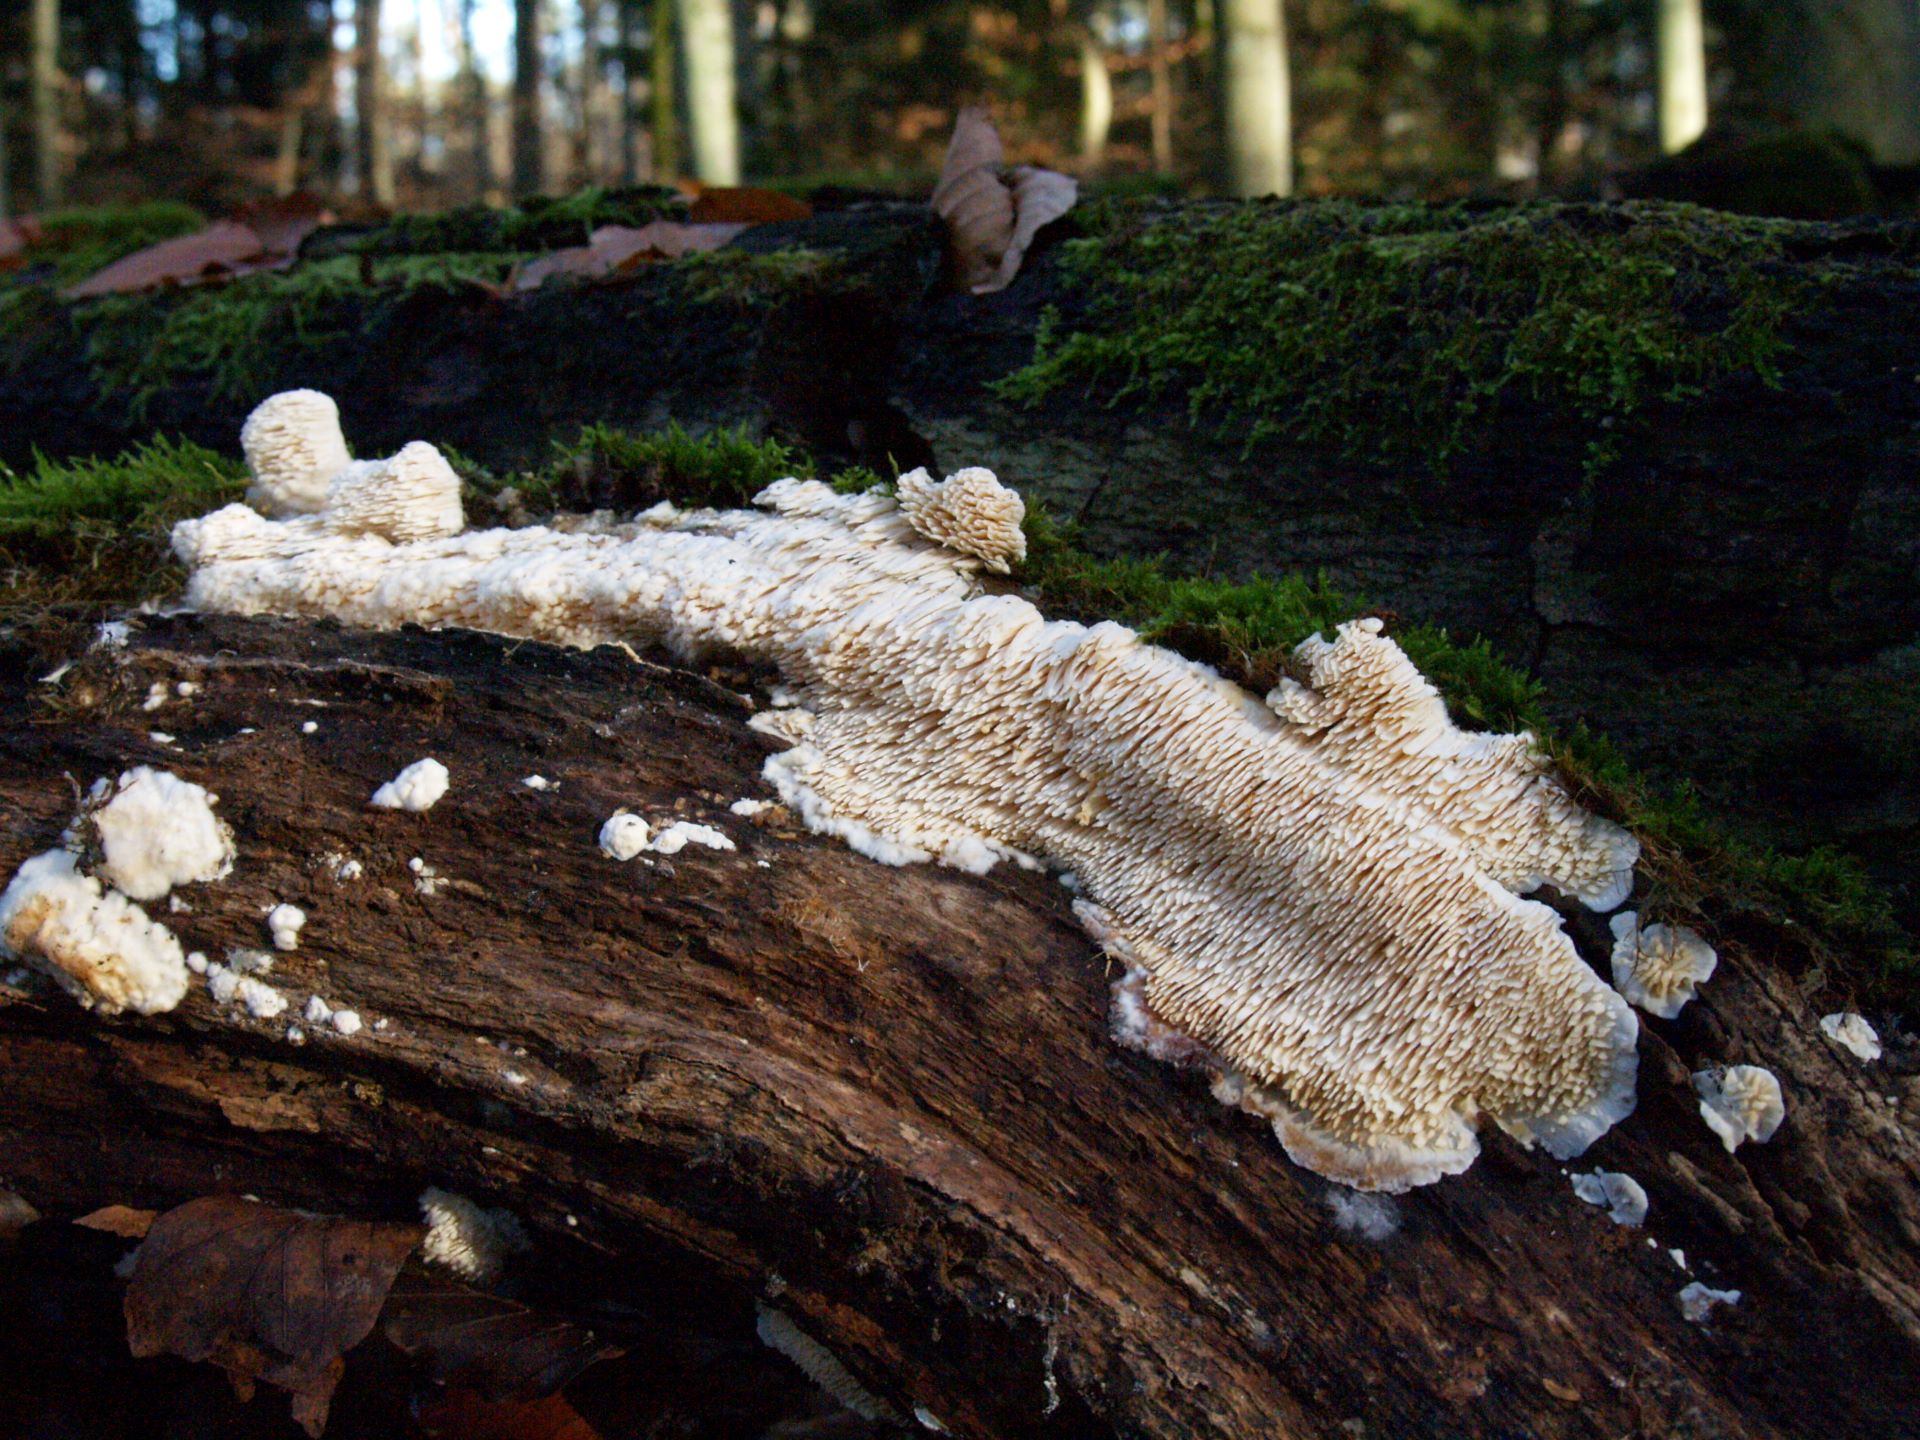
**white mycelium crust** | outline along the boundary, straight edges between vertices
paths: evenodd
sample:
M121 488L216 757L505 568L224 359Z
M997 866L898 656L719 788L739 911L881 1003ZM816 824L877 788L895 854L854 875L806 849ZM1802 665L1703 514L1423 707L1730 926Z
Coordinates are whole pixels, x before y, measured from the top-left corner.
M56 849L24 861L0 899L0 953L44 970L84 1006L109 1015L127 1009L146 1015L173 1009L186 994L190 974L183 951L174 936L124 895L77 871L75 854Z
M1123 626L1049 622L1025 599L979 592L979 560L927 544L890 496L839 496L818 482L780 481L757 498L768 511L696 512L610 531L492 530L403 546L302 521L275 524L237 506L176 527L174 548L193 570L187 602L205 610L326 616L368 627L456 625L577 645L662 642L686 658L728 648L776 662L798 705L755 718L793 743L765 767L781 799L813 825L894 863L935 858L977 871L1001 858L1039 856L1075 873L1110 949L1142 973L1139 1006L1221 1067L1302 1164L1357 1187L1400 1190L1466 1167L1483 1118L1564 1158L1577 1153L1632 1108L1637 1025L1627 1005L1582 963L1552 911L1513 892L1545 881L1599 905L1625 896L1633 842L1572 804L1520 738L1459 733L1397 647L1363 622L1301 652L1327 689L1276 694L1273 710L1205 667L1144 643Z
M923 467L900 476L897 487L900 509L913 529L923 537L956 552L980 558L990 572L1008 573L1011 563L1025 559L1024 503L1017 493L1000 484L992 472L980 467L968 467L937 483Z
M265 515L277 518L319 512L326 507L330 482L351 463L334 400L318 391L298 390L274 395L255 408L243 426L240 443L254 480L246 499Z
M152 900L164 897L174 886L216 880L231 872L235 851L232 833L210 808L218 800L204 788L166 771L139 766L122 774L110 792L103 781L95 786L94 798L112 796L84 818L101 848L100 878L133 900Z
M1658 1017L1672 1019L1693 999L1697 985L1712 977L1717 964L1717 953L1692 929L1656 924L1641 926L1637 912L1624 911L1612 917L1609 923L1615 942L1611 957L1614 985L1629 1002Z

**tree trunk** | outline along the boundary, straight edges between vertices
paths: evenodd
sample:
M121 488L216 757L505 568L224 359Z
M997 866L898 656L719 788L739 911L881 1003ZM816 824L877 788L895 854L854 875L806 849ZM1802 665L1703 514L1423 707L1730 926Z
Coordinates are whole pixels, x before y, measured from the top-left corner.
M680 34L686 57L689 131L694 176L709 185L735 185L740 179L740 141L736 99L736 51L731 7L727 0L676 0Z
M540 105L543 64L538 0L515 0L515 64L512 103L512 184L516 197L540 193L544 183L543 144Z
M31 18L30 103L35 159L36 200L40 209L47 210L60 205L63 189L62 151L64 143L61 109L59 54L60 22L59 0L33 0Z
M602 11L600 0L578 0L579 20L581 35L580 76L578 99L578 165L582 184L599 184L605 179L605 151L600 130L604 109L603 98L605 87L604 54L599 42Z
M1150 81L1150 128L1152 160L1156 174L1169 174L1173 168L1172 103L1168 58L1169 35L1166 0L1148 0L1149 65Z
M1641 1105L1591 1160L1641 1179L1653 1200L1645 1229L1621 1229L1574 1197L1563 1167L1494 1135L1472 1171L1396 1200L1358 1197L1290 1165L1266 1128L1214 1101L1200 1078L1115 1046L1106 1031L1107 969L1071 918L1067 892L1040 873L880 867L768 810L749 822L728 806L761 793L766 739L748 728L747 678L450 632L379 636L269 620L140 620L123 651L75 640L76 667L51 686L35 682L61 656L8 642L0 699L19 722L0 730L0 875L57 841L79 783L146 762L215 788L240 845L233 875L148 910L209 956L265 943L264 910L284 900L308 912L300 943L267 976L292 1007L269 1022L219 1007L201 986L166 1016L99 1020L44 984L0 979L0 1127L7 1184L49 1216L231 1192L329 1212L392 1213L428 1182L513 1208L537 1237L537 1260L604 1276L578 1303L601 1314L679 1304L675 1324L750 1326L755 1301L782 1310L893 1410L964 1436L1468 1437L1669 1434L1800 1440L1813 1413L1826 1440L1886 1440L1920 1414L1920 1118L1882 1104L1887 1079L1824 1041L1797 988L1762 954L1735 949L1680 1022L1642 1026ZM1787 1124L1771 1143L1726 1154L1695 1112L1687 1070L1734 1055L1775 1069L1790 1095ZM717 825L739 848L613 863L595 849L598 824L620 806ZM432 753L452 771L452 791L427 814L368 810L366 796L404 760ZM310 993L362 1016L360 1034L287 1033ZM1683 1319L1676 1292L1693 1277L1743 1294L1700 1326ZM690 1306L621 1277L655 1265L699 1277ZM148 713L142 696L199 688Z
M635 58L637 54L638 0L616 0L616 12L620 38L620 62L621 84L617 117L620 152L619 177L623 185L635 185L641 177L638 150L641 128L639 117L640 98Z
M1103 159L1110 133L1113 116L1112 82L1105 53L1090 29L1082 33L1079 43L1081 74L1080 154L1084 163L1094 166Z
M679 177L680 154L677 100L677 77L678 65L675 41L675 0L653 0L650 27L650 61L652 117L652 178L656 183L671 184Z
M462 89L465 93L470 152L477 197L486 200L497 190L491 135L491 106L486 76L480 69L474 47L472 22L475 0L461 0L458 15Z
M1795 4L1767 7L1773 57L1768 82L1777 107L1804 126L1836 129L1866 146L1878 162L1890 165L1920 165L1920 4L1912 0L1800 0Z
M356 139L362 196L383 207L391 207L395 200L395 189L391 127L384 60L381 48L381 0L356 0L356 79L355 102L358 125Z
M1702 0L1658 0L1657 52L1658 130L1662 152L1672 154L1686 147L1705 131L1708 116L1707 81Z
M1224 0L1221 10L1225 54L1223 67L1226 108L1226 134L1230 183L1234 193L1244 196L1290 195L1293 183L1289 72L1282 0Z

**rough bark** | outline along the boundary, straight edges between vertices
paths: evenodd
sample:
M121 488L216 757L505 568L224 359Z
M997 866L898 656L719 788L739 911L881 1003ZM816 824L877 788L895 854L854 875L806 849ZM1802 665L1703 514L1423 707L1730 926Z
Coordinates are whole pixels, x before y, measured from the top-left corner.
M1653 1199L1646 1230L1622 1230L1574 1198L1561 1166L1495 1138L1472 1172L1384 1205L1385 1236L1338 1222L1340 1194L1288 1163L1264 1127L1213 1102L1201 1080L1118 1048L1106 1037L1104 969L1052 880L1034 873L885 869L773 817L731 817L728 802L763 791L740 673L705 677L606 651L583 655L463 634L364 636L325 625L182 618L138 621L127 650L94 649L55 687L34 681L61 650L8 654L0 698L21 722L0 731L0 866L55 843L79 783L140 761L213 786L241 843L238 869L167 922L209 953L263 942L263 910L290 899L312 918L270 978L297 1002L315 991L388 1027L290 1045L279 1022L236 1021L198 989L171 1015L101 1022L44 987L0 986L4 1182L54 1216L113 1202L157 1207L214 1191L370 1215L435 1182L518 1210L552 1263L646 1311L632 1268L694 1277L691 1323L749 1320L754 1299L782 1308L903 1415L919 1405L958 1435L1803 1436L1809 1414L1834 1439L1900 1434L1920 1405L1920 1081L1861 1064L1820 1037L1812 1010L1762 950L1727 944L1720 973L1678 1021L1644 1025L1640 1109L1587 1158L1641 1179ZM1788 1121L1772 1142L1727 1156L1694 1112L1686 1072L1729 1060L1770 1065L1787 1088ZM596 853L595 828L619 805L717 822L740 846L621 866ZM431 752L452 770L454 789L425 815L367 811L366 796L401 763ZM1745 1295L1702 1328L1682 1320L1675 1293L1694 1276ZM190 679L200 692L145 713L149 686ZM415 855L445 882L432 897L416 889ZM333 852L362 860L363 878L338 880ZM1582 946L1603 950L1604 926L1577 921Z

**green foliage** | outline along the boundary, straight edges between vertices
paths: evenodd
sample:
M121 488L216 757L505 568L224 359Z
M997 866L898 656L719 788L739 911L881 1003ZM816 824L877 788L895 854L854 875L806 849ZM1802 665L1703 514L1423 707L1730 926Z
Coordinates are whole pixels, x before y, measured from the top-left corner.
M659 219L684 219L687 201L676 192L662 187L645 186L621 189L590 187L561 198L533 197L505 209L476 204L440 212L399 214L375 228L360 230L344 227L315 236L308 249L316 255L418 256L468 254L520 255L587 243L593 230L603 225L641 226Z
M1581 421L1594 439L1655 401L1683 399L1724 376L1750 372L1772 383L1783 344L1778 331L1797 291L1773 269L1791 227L1654 202L1613 208L1544 204L1494 210L1318 201L1172 208L1134 202L1095 203L1081 219L1090 237L1066 244L1063 265L1086 310L1070 326L1054 314L1042 324L1033 363L1000 382L1001 394L1029 403L1070 384L1115 401L1132 393L1184 397L1192 419L1255 442L1281 437L1323 444L1353 459L1444 467L1466 449L1503 401L1520 398Z
M693 298L701 304L763 305L802 292L817 291L837 284L854 283L837 256L796 247L760 253L728 249L692 253L673 263L673 270L687 285Z
M264 392L290 352L311 350L352 335L368 315L378 293L501 282L513 260L506 255L397 256L381 260L341 258L304 263L288 271L251 274L226 284L196 287L171 295L108 296L76 306L76 317L86 329L89 364L102 391L124 393L138 415L154 394L190 376L205 376L213 399L244 400Z
M810 458L775 439L752 440L744 426L691 436L676 423L663 432L637 434L603 424L586 426L574 442L556 445L556 461L545 474L526 478L533 489L522 488L529 500L542 489L565 496L583 487L590 496L605 496L624 506L668 498L685 505L742 506L773 481L790 476L812 477L814 467Z
M41 236L30 258L55 262L55 284L62 286L75 283L123 257L158 242L200 230L207 224L204 216L193 207L176 201L155 201L137 205L75 208L52 211L39 217Z

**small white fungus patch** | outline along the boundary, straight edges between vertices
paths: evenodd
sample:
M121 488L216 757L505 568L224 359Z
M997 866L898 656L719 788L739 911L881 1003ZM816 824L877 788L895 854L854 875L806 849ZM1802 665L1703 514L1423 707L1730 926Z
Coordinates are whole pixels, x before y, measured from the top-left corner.
M744 798L734 801L729 809L733 815L749 818L756 815L769 808L769 802L752 798Z
M235 851L231 831L212 811L218 796L169 772L140 766L121 774L107 801L87 817L104 853L98 878L134 900L158 899L180 884L216 881L231 872ZM95 796L107 794L104 785L95 785Z
M1699 1099L1699 1110L1703 1120L1721 1140L1728 1154L1749 1139L1762 1144L1771 1139L1785 1117L1784 1098L1777 1078L1762 1067L1737 1065L1693 1073L1692 1082Z
M316 994L310 996L302 1012L307 1023L317 1026L327 1024L332 1020L333 1010L323 998Z
M168 688L164 681L156 681L151 684L141 706L143 711L148 712L156 710L166 703L169 697Z
M1605 1208L1614 1224L1636 1228L1642 1224L1648 1212L1648 1199L1643 1187L1632 1177L1623 1173L1597 1170L1571 1175L1571 1182L1577 1197L1587 1204Z
M170 746L176 744L176 737L166 732L156 730L148 732L148 738L151 743L164 746Z
M85 1007L110 1014L129 1009L143 1015L172 1010L186 994L189 973L185 956L173 935L124 895L77 871L75 855L56 849L24 861L0 898L0 953L46 972Z
M1353 1190L1344 1186L1330 1186L1323 1199L1338 1229L1376 1243L1388 1239L1398 1230L1400 1223L1399 1206L1386 1196Z
M1822 1032L1862 1061L1871 1062L1881 1058L1882 1046L1876 1030L1864 1017L1852 1012L1840 1012L1824 1016L1820 1022Z
M537 791L545 791L557 788L556 784L540 774L533 774L523 778L521 784L527 788Z
M420 1246L421 1259L445 1268L473 1283L486 1286L497 1280L512 1256L532 1249L520 1219L504 1208L484 1209L467 1197L432 1186L422 1192L418 1202L429 1229Z
M379 808L400 809L416 813L428 810L446 794L450 777L445 766L436 759L429 757L406 766L393 779L381 785L371 797L370 804Z
M336 1032L344 1036L352 1036L359 1033L364 1026L359 1013L350 1009L340 1009L333 1012L331 1016L331 1023Z
M1738 1303L1742 1297L1742 1292L1735 1290L1718 1290L1695 1280L1683 1288L1678 1295L1684 1318L1691 1323L1699 1324L1705 1322L1716 1305L1723 1304L1731 1306Z
M656 834L647 848L655 853L670 855L678 853L689 843L717 850L731 851L736 848L731 839L717 829L701 824L679 820Z
M291 952L298 948L300 932L307 920L306 912L289 903L281 903L272 908L266 919L274 947L282 952Z
M311 720L304 721L300 727L302 735L310 735L314 734L319 730L318 722Z
M602 825L598 838L599 850L608 858L623 862L632 859L647 847L652 830L642 818L629 812L621 811L614 814Z

